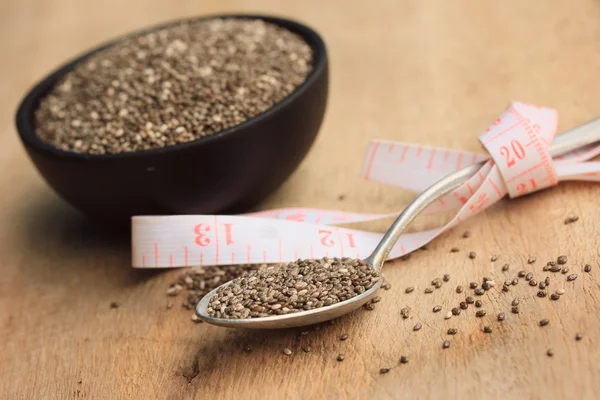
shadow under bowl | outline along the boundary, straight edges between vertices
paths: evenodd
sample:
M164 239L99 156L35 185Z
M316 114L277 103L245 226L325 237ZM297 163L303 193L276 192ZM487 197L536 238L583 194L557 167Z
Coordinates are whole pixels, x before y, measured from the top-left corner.
M200 18L186 19L196 21L217 18L241 18L260 19L283 27L301 36L313 49L313 67L305 81L284 99L262 113L238 125L209 136L187 143L159 149L126 153L103 155L82 154L60 150L41 141L35 134L35 111L40 101L65 74L93 54L119 42L117 39L91 50L62 66L43 79L22 100L16 115L16 126L22 142L30 158L44 179L62 198L88 216L104 221L125 222L134 215L181 214L206 214L242 212L256 205L280 186L298 166L310 149L317 136L324 116L328 94L328 62L325 44L317 33L303 24L283 18L257 15L212 15ZM173 25L186 20L178 20L132 33L136 35Z

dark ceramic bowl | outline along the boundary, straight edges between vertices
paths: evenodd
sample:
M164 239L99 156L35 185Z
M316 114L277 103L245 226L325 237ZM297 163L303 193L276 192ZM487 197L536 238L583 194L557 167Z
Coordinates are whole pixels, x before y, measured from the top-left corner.
M24 98L17 111L16 123L19 134L29 156L49 185L65 200L84 213L94 218L123 221L134 215L178 214L203 214L241 212L255 205L279 187L301 162L315 140L324 116L328 92L328 63L325 44L316 32L300 23L285 19L258 15L212 15L201 19L218 17L257 18L279 25L300 35L314 50L313 68L306 80L287 97L266 111L239 125L198 140L161 149L110 155L92 155L73 153L57 149L42 142L34 133L34 112L40 100L65 73L94 53L116 43L119 39L98 47L67 63L38 83ZM169 26L180 21L172 22L140 31L135 34Z

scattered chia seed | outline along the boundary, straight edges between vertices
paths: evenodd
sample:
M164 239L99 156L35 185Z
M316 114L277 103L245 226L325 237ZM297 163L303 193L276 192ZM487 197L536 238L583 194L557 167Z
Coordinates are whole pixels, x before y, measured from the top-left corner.
M514 278L511 282L512 285L515 286L517 285L519 281L518 278Z
M525 275L525 279L526 281L530 281L533 277L533 273L530 272Z
M513 306L518 306L520 304L520 300L516 298L514 298L511 304Z
M448 282L450 279L450 275L448 274L444 274L443 276L443 280L444 282Z
M473 304L475 301L473 297L469 296L467 298L466 296L465 302L468 304Z
M496 255L492 255L490 261L493 262L494 262L498 260L498 256Z
M586 264L584 267L584 272L588 273L591 272L592 267L590 266L592 265Z
M401 364L405 364L409 362L409 360L407 356L403 355L400 358L400 362Z
M437 305L433 307L433 312L436 313L440 311L441 311L442 307L439 305Z
M405 319L409 318L409 309L407 308L402 308L400 312L401 316Z
M578 275L576 274L572 274L567 276L567 281L575 281L573 280L577 279Z
M340 340L343 341L347 340L349 337L349 335L347 334L343 334L340 336Z
M519 314L520 310L519 312L519 307L517 306L512 306L511 310L513 314Z
M464 289L463 286L458 285L456 288L456 293L462 293Z
M491 287L487 281L482 284L482 288L484 291L488 291Z
M553 266L557 265L557 262L555 261L550 261L546 264L549 266Z
M450 347L451 342L449 341L444 341L442 346L444 350L445 349L446 349Z
M507 292L510 290L508 285L504 284L502 288L502 291Z
M411 287L407 287L405 290L405 294L406 292L407 294L412 292L414 291L414 287L410 286Z
M179 284L173 284L172 286L168 288L166 292L167 296L176 296L183 290L183 286Z
M312 67L313 54L310 46L294 33L274 24L258 19L213 18L208 20L182 22L141 34L130 36L80 62L57 83L41 101L35 114L36 135L45 143L66 151L91 154L111 154L162 148L192 141L240 124L270 108L285 98L304 82Z
M557 263L560 265L566 264L567 260L567 256L563 255L562 255L557 258Z
M502 271L505 272L509 270L509 264L504 264L502 267Z
M544 281L547 287L548 286L550 285L550 278L548 277L546 277Z
M429 294L433 292L433 289L431 288L426 288L424 291L425 294Z
M413 331L418 331L422 328L422 324L421 323L417 323L413 328Z
M461 301L459 305L460 309L465 310L468 308L468 304L467 303L463 301L462 303Z
M541 290L540 289L537 293L537 296L541 298L542 298L546 297L547 293L545 291Z
M581 333L577 333L575 336L575 340L578 341L580 341L583 337L583 336Z
M539 326L542 327L548 325L549 321L548 319L543 319L539 321Z
M373 303L369 302L363 305L363 308L368 311L373 311L375 309L375 305Z
M548 349L546 353L548 357L553 357L554 355L554 353L552 349Z
M569 267L566 266L562 268L561 273L563 274L567 274L569 271Z
M120 303L114 301L110 303L110 308L113 309L118 309L120 307Z
M475 315L476 315L476 317L480 318L485 316L486 315L486 311L482 309L483 310L478 310Z
M191 321L195 323L202 323L203 321L202 319L195 314L192 314Z
M531 264L535 263L536 261L536 257L532 256L528 259L528 263Z
M380 369L380 374L385 374L389 372L392 368L390 367L385 367Z
M483 331L485 333L492 333L492 328L489 326L484 326Z
M371 302L373 303L377 303L381 301L381 297L380 296L376 296L372 298Z
M557 294L557 293L553 293L550 295L550 299L552 300L556 300L560 299L560 295Z
M450 319L452 316L453 315L451 311L450 311L445 315L445 319Z
M468 257L471 259L475 259L476 257L476 253L472 251L468 253Z
M505 320L505 314L502 312L497 315L497 320L500 321L500 322Z
M471 232L469 231L465 231L462 236L464 238L469 238L471 236Z
M476 282L473 282L469 283L470 290L471 289L475 289L479 286L478 285Z
M304 348L303 346L303 351L306 353L308 353L312 351L312 347L310 346L305 346Z
M532 279L529 281L529 285L533 287L537 286L538 282L534 279Z
M553 273L561 271L562 268L560 266L556 265L552 266L551 266L549 270L551 272L555 272Z
M526 272L523 270L522 270L518 272L518 277L523 278L526 276Z
M544 281L540 281L538 287L541 289L545 289L546 287L546 282Z
M476 300L474 304L476 308L478 308L482 307L482 302L480 300Z
M480 296L484 294L485 292L483 288L478 288L474 290L474 294Z
M438 280L437 280L434 286L436 287L434 288L441 288L443 284L442 281Z
M385 282L382 284L382 288L387 291L388 290L390 290L392 286L389 282Z
M246 276L235 278L229 285L220 288L210 300L207 312L211 317L230 319L244 319L288 314L328 306L354 297L372 288L380 278L380 274L363 261L349 258L337 259L322 258L317 260L300 260L286 264L249 272ZM370 311L374 307L372 303L366 303L365 308ZM328 291L323 288L332 287Z
M292 354L292 351L288 348L284 348L283 351L284 354L288 356Z
M450 328L449 330L448 328L447 334L450 335L454 335L458 332L456 328Z
M459 249L455 247L454 247L452 248L451 248L450 252L455 253L459 252Z
M338 354L337 359L337 361L341 362L341 360L342 362L345 358L344 354L340 354L342 353Z
M451 311L453 315L457 316L458 315L462 312L461 311L459 308L453 307Z
M563 295L565 293L565 289L561 288L560 288L556 290L556 294L561 295Z
M577 221L578 221L579 217L577 216L570 216L572 217L567 217L564 221L564 223L565 225L573 223Z
M544 272L548 271L550 268L550 266L548 265L544 265L546 266L542 266L544 267L542 268Z

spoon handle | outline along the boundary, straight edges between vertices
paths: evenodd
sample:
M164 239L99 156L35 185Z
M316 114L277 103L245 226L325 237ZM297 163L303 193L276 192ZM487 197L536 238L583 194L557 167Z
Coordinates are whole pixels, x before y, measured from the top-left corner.
M381 268L388 255L402 233L410 224L425 208L462 184L477 172L485 163L484 161L463 168L447 175L421 193L404 209L393 223L373 252L365 261L376 268ZM550 155L554 157L564 154L583 146L600 140L600 117L556 137L550 145L549 150Z

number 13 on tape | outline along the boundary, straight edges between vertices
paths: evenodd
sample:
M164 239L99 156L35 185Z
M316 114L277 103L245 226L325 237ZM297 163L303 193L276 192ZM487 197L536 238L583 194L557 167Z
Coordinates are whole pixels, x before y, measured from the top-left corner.
M316 258L336 255L359 258L369 256L381 238L383 234L347 229L339 227L305 223L286 220L236 216L201 216L134 217L132 227L134 241L133 264L139 267L150 267L192 265L215 265L249 263L272 263L301 258Z

